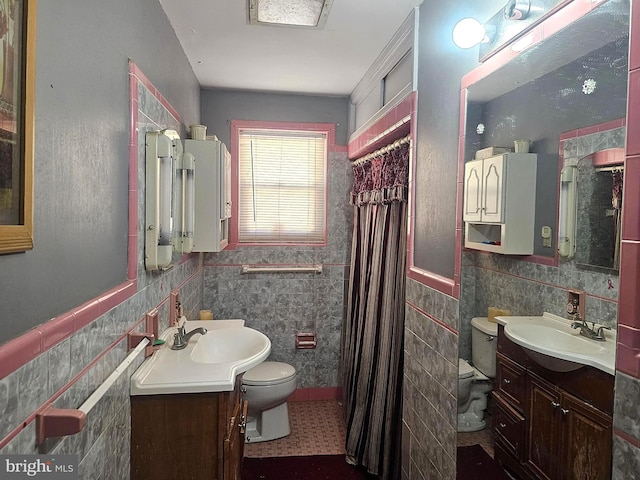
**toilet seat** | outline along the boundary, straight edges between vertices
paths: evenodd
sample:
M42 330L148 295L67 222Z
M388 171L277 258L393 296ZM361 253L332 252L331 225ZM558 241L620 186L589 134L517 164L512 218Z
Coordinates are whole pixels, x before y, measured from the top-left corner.
M471 365L464 359L459 359L459 380L475 377L475 381L485 381L490 379L476 368Z
M463 379L473 377L475 372L474 371L473 367L471 367L467 361L461 358L459 360L459 379Z
M270 362L266 361L250 369L244 373L243 380L243 384L252 386L265 385L274 385L284 383L290 380L295 376L296 372L295 368L287 363L277 362Z

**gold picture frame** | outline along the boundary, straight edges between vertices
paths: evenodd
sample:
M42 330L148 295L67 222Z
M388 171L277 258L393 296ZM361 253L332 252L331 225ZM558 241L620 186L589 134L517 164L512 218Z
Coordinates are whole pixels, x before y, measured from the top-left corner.
M33 249L33 200L34 134L35 70L36 0L0 0L0 254L25 251Z

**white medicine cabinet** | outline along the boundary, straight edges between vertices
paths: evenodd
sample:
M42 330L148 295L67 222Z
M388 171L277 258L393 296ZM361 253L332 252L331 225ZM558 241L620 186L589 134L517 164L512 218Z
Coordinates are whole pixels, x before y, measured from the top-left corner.
M189 139L185 141L185 151L194 155L196 162L196 170L195 189L196 193L195 204L195 219L193 252L220 252L228 245L229 235L229 226L231 215L231 157L224 143L215 138L210 138L205 140L197 140Z
M465 247L504 254L528 255L533 253L534 241L535 199L535 183L537 167L537 158L536 154L506 153L488 158L469 161L465 164L463 212L463 220L465 224Z

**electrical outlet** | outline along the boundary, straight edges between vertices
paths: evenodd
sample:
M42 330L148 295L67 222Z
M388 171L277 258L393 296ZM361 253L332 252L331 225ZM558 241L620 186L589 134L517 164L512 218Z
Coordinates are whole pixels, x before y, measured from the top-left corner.
M546 247L551 248L552 244L551 235L552 237L552 228L549 226L543 226L541 230L541 236L543 240L543 247Z
M583 291L569 290L568 293L566 310L568 315L575 317L576 315L583 320L585 317L585 292Z

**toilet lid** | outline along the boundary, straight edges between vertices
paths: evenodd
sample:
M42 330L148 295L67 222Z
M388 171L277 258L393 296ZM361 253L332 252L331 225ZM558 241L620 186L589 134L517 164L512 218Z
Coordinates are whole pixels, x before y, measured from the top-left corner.
M471 321L471 325L487 335L497 336L498 330L498 324L495 322L489 322L487 317L474 317Z
M463 359L459 359L459 379L467 378L473 376L474 374L474 369L469 365L467 361Z
M250 369L244 373L243 379L243 383L249 385L258 385L268 383L279 383L285 381L294 376L296 372L294 367L288 364L280 362L270 362L266 361Z

